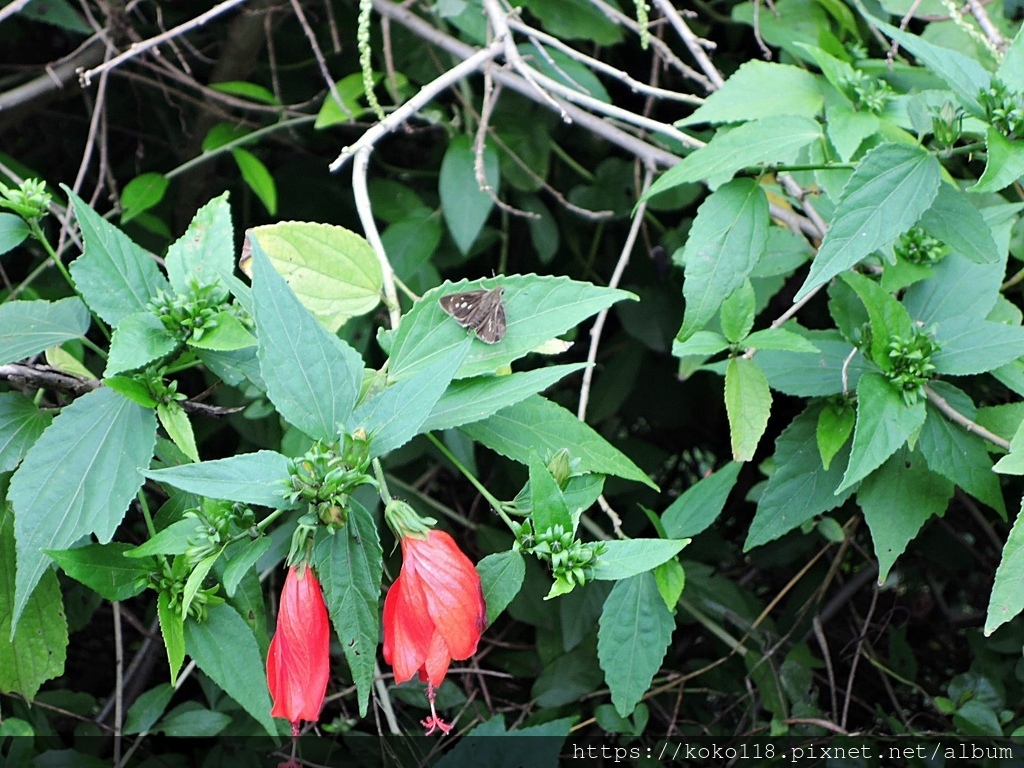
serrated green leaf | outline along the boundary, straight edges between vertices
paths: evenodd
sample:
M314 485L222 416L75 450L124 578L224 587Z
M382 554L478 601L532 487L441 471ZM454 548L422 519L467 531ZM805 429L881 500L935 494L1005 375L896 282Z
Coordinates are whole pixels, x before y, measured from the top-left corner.
M262 377L267 384L268 395L283 417L313 439L336 441L340 429L348 423L362 383L363 363L357 352L336 336L326 330L302 305L282 277L275 271L257 239L253 237L252 248L254 268L253 292L255 317L259 342L258 355Z
M126 376L115 376L104 380L103 384L110 389L121 394L136 403L148 409L154 409L158 402L152 395L147 384Z
M852 406L845 401L840 404L830 403L825 406L819 414L816 432L817 444L824 469L828 470L832 460L839 451L848 441L853 431L855 423L855 412Z
M475 171L476 154L473 149L473 140L470 136L459 134L452 139L442 160L438 182L438 189L445 221L452 238L463 255L467 255L485 223L494 205L494 199L480 188ZM499 158L493 147L486 145L483 152L485 176L487 183L492 190L497 190L500 182Z
M0 255L9 252L22 243L30 234L29 227L21 217L11 213L0 212Z
M175 401L164 403L159 403L156 408L158 419L170 438L187 457L196 463L200 461L194 435L189 417L180 404Z
M329 613L357 689L360 715L365 717L373 681L376 652L380 629L379 607L382 572L382 552L376 527L365 508L352 500L347 527L332 533L321 527L315 535L313 556Z
M884 582L894 562L931 516L943 514L954 489L953 483L928 470L921 456L904 447L891 457L876 471L866 477L857 491L857 500L863 511L866 522L871 532L876 557L879 563L878 584Z
M464 341L468 333L440 308L438 300L442 295L483 288L491 289L500 285L504 290L503 300L507 318L507 331L501 342L491 346L475 339L457 378L492 374L600 311L623 299L634 298L633 294L624 291L599 287L565 278L530 275L515 275L482 280L446 283L426 293L402 319L397 329L382 336L383 345L390 351L389 375L400 378L427 365Z
M211 328L205 328L200 338L196 338L194 334L188 341L189 346L200 349L216 351L233 351L256 346L257 340L232 311L225 310L218 313L214 318L216 324Z
M986 133L987 164L985 170L977 183L968 188L968 192L981 193L998 192L1011 184L1024 174L1024 141L1011 141L1004 136L997 129L990 127Z
M111 326L115 325L125 316L146 310L150 300L156 297L161 290L169 293L170 285L158 267L152 255L134 243L118 229L97 214L65 185L60 185L71 200L84 242L84 253L71 264L70 272L80 293L92 310Z
M816 516L839 506L852 494L852 490L834 493L841 482L850 447L844 446L828 470L822 466L816 435L818 418L825 404L815 403L794 419L777 439L774 459L776 467L758 501L757 511L748 531L744 551L779 538Z
M723 333L730 342L737 343L745 339L752 329L756 310L756 299L753 287L748 279L741 283L722 303L720 311L720 321Z
M135 177L124 186L121 195L121 225L126 224L140 214L159 204L163 198L169 185L169 180L162 173L148 172Z
M771 409L772 397L767 380L755 362L741 357L736 357L729 360L725 378L725 401L730 428L733 460L743 462L751 459L766 428Z
M986 615L984 634L988 637L1000 626L1020 614L1024 607L1024 589L1020 588L1024 580L1024 504L1022 511L1018 513L1002 551L1001 559L996 571Z
M231 153L245 182L261 202L271 216L275 216L277 212L277 188L274 178L264 163L252 153L242 148L233 148Z
M43 573L20 612L15 604L16 593L14 517L8 504L0 504L0 638L0 691L19 694L29 701L33 700L43 682L63 674L68 640L68 631L59 584L54 572ZM21 618L16 631L13 625L20 613Z
M197 520L189 518L183 518L160 530L150 538L141 544L125 551L124 556L131 559L149 557L156 555L172 555L183 554L189 548L189 540L195 533L200 524Z
M16 625L29 596L50 561L44 549L66 549L84 535L95 534L100 543L108 543L143 481L139 469L149 466L155 442L156 424L154 414L106 387L101 387L79 398L61 412L29 451L11 481L9 499L14 506L18 564L14 619Z
M529 458L529 472L531 503L531 513L535 533L540 534L551 530L556 526L560 526L564 532L574 532L573 518L557 483L546 465L537 452L532 452Z
M543 368L501 376L483 376L453 381L435 405L421 429L425 432L452 428L480 420L531 395L544 390L565 376L584 368L586 364L576 363Z
M0 305L0 365L26 358L68 340L79 338L87 332L91 321L87 308L76 296L56 301L10 301Z
M797 353L769 349L759 352L756 358L772 389L790 395L802 397L828 396L854 389L862 374L873 368L860 354L850 355L856 348L837 332L833 331L807 331L804 335L819 349L817 354Z
M719 89L710 94L705 101L693 114L676 124L682 126L704 123L731 123L781 115L801 115L811 119L819 113L825 99L815 77L802 68L790 65L752 60L740 66ZM787 98L778 98L783 92Z
M170 334L158 317L151 312L145 311L125 316L119 322L111 340L109 355L104 372L104 377L110 377L122 372L134 370L174 351L180 343L177 338Z
M825 126L829 140L836 150L841 161L848 162L852 160L858 150L867 138L878 132L881 124L879 117L870 112L857 110L847 103L838 102L825 107Z
M599 557L593 569L593 578L597 580L614 581L625 579L650 570L672 558L689 543L690 539L629 539L602 542L606 550Z
M828 231L811 266L810 273L794 299L799 300L813 289L856 264L868 255L890 243L917 222L923 212L932 205L941 183L940 166L935 157L915 146L891 143L877 146L866 154L844 188Z
M880 374L872 373L862 376L857 388L857 417L850 459L841 484L836 490L837 494L853 486L877 468L898 450L925 421L926 411L923 400L908 406L892 384Z
M225 603L208 607L206 621L199 623L191 619L184 623L185 646L188 653L207 676L246 710L272 736L276 736L277 728L270 714L272 705L267 686L263 658L252 630L235 610ZM223 651L229 647L229 654Z
M184 660L185 650L183 619L182 615L171 608L168 593L163 591L158 595L157 611L160 627L168 659L170 674L170 683L174 685Z
M650 573L642 573L617 583L605 602L599 623L598 642L598 658L611 692L612 700L617 712L623 717L629 716L649 687L662 662L675 626L675 622L659 591L654 575Z
M388 386L367 402L362 403L353 413L349 422L352 429L364 429L370 441L370 457L376 457L402 446L418 434L423 433L423 424L449 384L465 358L471 342L470 338L465 338L462 345L449 350L430 365Z
M283 495L289 473L290 459L276 452L265 450L253 453L237 455L229 458L142 472L144 476L191 493L212 498L262 505L277 509L288 507Z
M941 348L931 357L937 373L957 376L975 374L992 370L1017 359L1024 355L1024 328L967 317L963 318L950 318L937 323L936 340Z
M809 117L794 115L777 115L748 122L730 131L717 133L707 145L694 151L659 177L640 200L647 200L658 194L685 184L706 180L712 189L727 181L738 171L761 164L778 164L795 162L803 148L822 137L821 125Z
M994 306L1005 274L1006 260L1005 252L1000 262L993 264L976 264L953 252L932 268L933 276L909 287L905 293L902 302L914 320L927 325L944 320L970 317L984 319Z
M278 273L283 277L299 300L331 334L335 333L349 318L364 315L379 304L383 281L380 264L370 245L364 238L341 226L307 222L282 222L277 224L257 227L249 230L249 240L258 242Z
M703 478L680 495L661 515L661 521L667 538L674 539L692 537L705 530L715 521L724 507L725 502L737 479L741 464L736 462L731 462L712 474Z
M241 542L242 546L232 552L229 562L225 568L222 579L226 594L230 597L234 596L238 585L241 580L270 549L273 542L267 535L250 541Z
M130 559L124 555L132 549L131 545L117 542L106 544L89 544L83 547L61 550L46 550L47 554L54 559L67 575L100 594L104 599L112 601L123 601L140 594L146 587L137 583L156 569L156 561L150 557Z
M998 262L1001 257L989 226L980 211L970 203L964 194L950 184L942 183L932 206L921 215L920 225L929 234L941 240L956 252L973 262L981 264Z
M520 591L525 574L526 564L521 552L513 550L488 555L477 563L476 568L481 580L487 614L487 622L489 626L512 601Z
M123 734L130 735L148 731L154 725L164 712L176 689L171 684L163 683L143 693L133 702L126 715L123 730Z
M780 327L781 328L770 328L754 332L743 339L743 345L748 348L763 350L775 350L799 353L818 353L819 349L815 344L797 333Z
M12 471L18 464L52 420L52 414L40 411L31 399L18 392L0 393L0 473Z
M724 299L743 283L765 251L769 223L767 198L759 185L750 179L736 179L720 187L701 204L681 256L685 271L683 292L686 303L683 325L677 337L681 342L703 328L718 310Z
M226 192L206 203L198 210L183 235L169 246L165 262L170 283L179 295L187 295L190 290L190 282L196 280L200 285L223 284L220 273L233 274L235 245L228 196Z
M513 460L528 466L531 450L549 456L566 447L569 451L571 460L579 459L579 471L610 475L641 482L653 488L657 487L644 472L591 428L562 407L539 396L534 395L479 422L458 428L472 439Z
M685 357L689 356L702 357L709 357L717 354L729 348L729 341L719 333L711 331L698 331L684 341L673 340L672 353L675 357Z

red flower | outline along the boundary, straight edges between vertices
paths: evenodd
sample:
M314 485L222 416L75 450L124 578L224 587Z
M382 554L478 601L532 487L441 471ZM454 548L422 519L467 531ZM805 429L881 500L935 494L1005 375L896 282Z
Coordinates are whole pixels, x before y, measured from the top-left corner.
M451 661L466 659L476 651L480 636L486 625L485 606L479 577L473 565L447 533L430 529L425 540L406 535L401 540L403 563L401 572L388 591L383 608L384 660L393 666L395 682L402 683L418 673L419 679L428 683L428 696L431 706L431 717L423 721L428 734L438 727L446 733L452 728L438 717L434 709L434 689L442 683Z
M330 641L330 629L327 612L318 580L311 568L300 569L293 566L289 568L281 594L276 631L270 644L267 665L268 686L273 700L271 715L290 720L293 734L297 736L300 720L314 721L318 719L324 699L330 671L329 645Z

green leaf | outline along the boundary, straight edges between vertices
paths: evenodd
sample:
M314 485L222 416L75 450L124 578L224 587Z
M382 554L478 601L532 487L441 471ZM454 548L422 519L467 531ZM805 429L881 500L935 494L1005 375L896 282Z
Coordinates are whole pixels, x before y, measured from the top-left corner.
M531 513L534 531L538 534L552 530L556 526L560 526L564 532L574 532L574 522L558 484L537 452L532 452L529 458L529 481L531 501Z
M157 568L156 562L152 557L131 559L124 556L132 547L125 543L113 542L108 544L92 543L79 548L60 550L46 550L47 554L54 559L67 575L98 593L107 601L123 601L142 593L146 586L138 583L140 579L144 579Z
M503 376L481 376L452 382L433 408L421 429L425 432L452 428L480 420L531 395L544 390L565 376L586 367L586 363L576 363L536 369Z
M234 269L235 244L228 196L226 192L206 203L197 211L183 235L169 246L165 262L170 282L178 295L187 295L190 290L190 282L195 279L201 285L220 284L226 289L221 274L233 275Z
M33 700L42 683L63 674L68 640L68 631L59 584L55 573L49 571L43 574L20 610L16 603L15 547L14 532L15 519L8 504L0 504L0 638L0 691L19 694L29 701Z
M715 472L703 478L680 495L660 516L666 538L675 539L695 536L708 528L717 518L724 507L725 502L737 479L741 464L736 462L731 462Z
M681 126L703 123L730 123L782 115L801 115L812 119L820 112L824 99L816 78L805 70L796 66L752 60L740 66L719 89L711 93L702 105L688 117L676 123ZM780 98L778 94L785 94L785 98Z
M121 193L121 225L126 224L140 214L152 208L161 202L169 185L169 180L161 173L149 172L137 176L127 183Z
M940 166L935 157L916 146L890 143L877 146L866 154L844 188L831 224L813 262L808 276L794 300L799 300L814 288L854 265L875 251L889 244L917 222L923 212L932 205L941 183Z
M892 370L892 361L888 354L893 337L911 338L914 327L908 312L895 298L876 283L856 272L849 272L840 276L857 294L867 310L871 327L871 343L870 356L873 362L883 370Z
M689 543L690 539L629 539L602 542L606 550L599 557L593 569L593 578L597 580L615 581L628 578L650 570L674 557L684 547Z
M756 311L756 298L754 290L749 280L745 280L742 284L735 289L722 303L720 313L720 321L723 333L730 342L737 344L745 339L752 329Z
M265 207L270 216L275 216L277 212L277 190L274 178L264 163L248 150L241 148L233 148L231 153L245 182Z
M449 350L430 365L390 385L367 402L362 403L354 412L349 423L353 430L363 428L370 440L370 457L376 457L400 447L417 435L423 432L423 425L465 358L471 342L470 338L465 338L462 345Z
M893 563L932 515L942 515L954 490L953 484L944 478L928 470L920 455L903 448L891 457L877 470L864 479L857 492L857 500L863 511L866 522L871 532L876 557L879 563L878 584L884 582Z
M1005 274L1006 262L1005 252L1000 262L995 264L976 264L953 252L932 268L933 277L910 286L904 294L902 302L914 320L927 325L947 319L973 318L984 319L994 306Z
M381 268L372 248L364 238L341 226L307 222L283 222L278 224L256 227L248 231L250 243L257 241L277 272L284 278L300 301L330 333L334 333L350 318L368 313L378 305L383 283Z
M487 622L489 626L512 601L520 591L524 580L526 565L522 554L514 550L488 555L477 563L476 568L481 580L487 614Z
M215 325L211 328L204 328L201 338L197 339L194 335L187 341L190 347L214 351L234 351L256 346L257 340L235 314L229 310L223 310L214 316Z
M1024 584L1024 504L1018 514L1003 549L999 565L996 571L986 616L984 634L989 637L998 627L1017 616L1024 608L1024 590L1021 585Z
M870 112L856 110L846 103L835 103L825 107L825 126L829 140L836 150L841 161L850 162L866 139L878 132L881 123L879 117Z
M161 716L165 710L175 692L175 688L171 684L163 683L141 694L130 707L125 717L123 733L129 735L148 732Z
M984 172L976 184L968 188L969 192L980 193L998 192L1011 184L1024 174L1024 141L1011 141L1001 134L997 129L990 127L986 133L987 164Z
M237 455L229 458L142 472L146 477L191 493L212 498L262 505L277 509L288 507L284 497L290 462L288 458L276 452L264 450L259 452Z
M9 498L14 507L18 565L14 620L15 625L34 587L50 562L43 549L65 549L82 537L93 532L101 543L108 543L143 481L139 470L149 465L154 447L156 427L154 413L103 386L77 399L57 416L30 450L11 481Z
M244 81L229 81L225 82L208 83L207 87L219 92L241 97L249 100L273 106L279 106L280 102L271 91L261 85ZM357 73L357 77L361 78L361 74Z
M40 411L31 399L17 392L0 393L0 473L11 471L15 468L52 420L52 414Z
M119 321L111 340L109 355L103 377L110 377L122 372L134 370L174 351L180 343L165 327L159 317L147 310L125 316Z
M770 328L755 332L743 339L743 345L748 348L763 350L775 350L799 353L816 353L820 351L815 344L797 333L780 327L781 328Z
M491 345L475 340L456 378L491 374L575 326L587 318L621 300L636 297L626 291L604 288L566 278L531 275L517 275L481 280L446 283L426 293L403 317L397 329L381 336L382 345L390 352L389 375L400 378L427 365L464 341L468 333L440 308L438 300L442 295L483 288L503 287L508 331L501 342Z
M579 93L583 93L607 104L611 104L612 100L600 79L587 67L556 48L547 48L547 56L536 56L536 49L530 43L523 43L518 46L519 53L544 75ZM547 160L536 156L526 158L522 138L517 141L509 129L513 126L504 127L502 138L508 143L510 137L515 145L512 150L532 166L533 171L544 179ZM528 119L531 128L539 128L545 137L549 136L548 127L529 112L524 112L522 116ZM538 148L545 154L551 152L549 147ZM531 190L537 190L538 186L533 186Z
M172 401L166 403L159 403L155 409L160 423L164 428L170 438L187 457L197 464L200 460L192 427L187 414L179 403Z
M838 332L834 331L808 331L803 334L819 349L817 354L796 353L769 349L759 352L756 359L770 386L777 391L790 395L802 397L827 396L836 394L855 387L861 375L872 368L862 355L850 355L856 348Z
M259 342L258 354L262 377L267 385L268 396L284 418L314 439L336 441L340 427L348 423L362 383L363 363L357 352L336 336L325 329L302 305L283 278L274 270L257 240L252 238L254 268L253 291L255 317Z
M682 341L703 328L718 310L724 299L743 283L766 250L769 223L767 198L760 186L750 179L736 179L720 187L701 204L681 256L685 271L683 291L686 302L684 321L677 338Z
M613 475L643 483L653 488L658 488L642 470L590 428L561 406L535 395L500 411L485 420L459 427L468 437L515 461L528 466L531 450L544 455L552 455L562 448L568 448L571 459L579 459L579 471Z
M941 348L931 357L937 373L957 376L975 374L992 370L1015 360L1024 355L1024 327L1010 326L969 317L945 319L937 324L936 339Z
M822 137L821 125L809 117L797 115L777 115L748 122L730 131L717 133L708 144L694 151L662 175L641 198L641 201L650 199L658 194L685 184L706 180L712 189L729 180L736 172L762 164L786 164L796 162L803 148Z
M222 551L222 549L200 560L189 574L182 591L181 614L187 617L191 604L201 588L203 583Z
M463 255L468 255L473 244L483 227L495 202L480 186L475 173L476 156L473 149L473 139L469 136L460 134L451 140L441 164L438 186L443 215L452 238ZM491 189L497 191L500 180L499 162L496 151L487 144L483 152L485 178Z
M270 549L272 545L272 539L266 535L253 540L241 542L241 546L236 549L229 548L231 555L222 577L222 582L228 597L233 597L240 581Z
M263 658L252 630L235 610L227 604L209 606L206 622L198 623L191 619L184 623L185 646L188 653L207 676L246 710L272 736L276 736L277 728L270 714L272 705L267 687Z
M125 316L146 310L150 300L156 297L161 290L169 293L170 287L152 255L134 243L118 229L97 214L65 185L60 185L71 199L84 243L84 253L71 264L70 272L81 295L92 310L110 325L115 325Z
M91 321L87 308L76 296L56 301L10 301L0 305L0 365L26 358L68 340L79 338L87 332Z
M597 7L583 0L526 0L524 5L542 21L543 28L549 33L560 38L586 40L602 46L615 44L621 40L622 33L618 25L607 16Z
M21 217L11 213L0 212L0 255L9 252L22 243L30 235L30 230L27 224Z
M171 608L168 592L162 590L158 597L157 612L162 635L168 658L170 673L170 683L174 685L184 660L185 652L184 626L182 614Z
M185 553L190 545L189 540L195 533L200 524L197 520L190 518L182 518L162 529L144 542L137 546L125 551L124 556L128 558L137 558L150 557L156 555L175 555Z
M188 701L174 709L153 726L153 731L171 737L209 738L219 735L231 722L231 716L225 713L204 708L194 701Z
M136 403L148 409L154 409L159 402L152 395L149 388L145 383L126 376L114 376L103 381L104 386L121 394Z
M659 591L654 575L650 573L641 573L615 585L605 602L599 623L598 642L598 658L611 692L613 704L621 717L628 717L647 691L664 658L675 624L674 620Z
M774 460L776 469L771 475L758 501L756 514L749 528L744 551L779 538L814 517L839 506L852 494L852 490L835 493L842 479L850 448L843 446L829 469L823 468L817 443L817 425L824 403L814 403L794 419L777 439Z
M898 450L925 421L926 413L924 402L920 401L911 406L906 405L901 395L887 379L879 374L871 373L862 376L857 388L857 417L850 459L841 484L836 490L837 494L851 487L877 468Z
M992 234L992 230L979 210L969 202L966 196L951 184L942 183L932 206L921 215L920 224L928 234L941 240L956 252L973 262L981 264L994 263L1000 261L1000 253Z
M373 519L364 507L352 500L350 508L348 525L341 530L330 532L321 526L316 532L313 556L330 615L357 689L360 716L365 718L373 681L376 652L380 629L379 607L382 572L382 551Z
M932 471L947 478L1006 519L1006 509L998 477L994 472L985 441L980 437L951 422L929 402L929 414L921 431L917 446ZM969 396L947 383L933 380L929 386L960 413L969 419L976 420L976 409Z
M816 434L818 449L824 469L829 470L832 460L849 439L853 431L855 423L855 412L852 406L844 400L841 404L829 403L821 410L818 418Z
M685 572L678 559L672 559L660 565L652 571L656 581L659 592L663 599L668 610L673 614L685 586Z
M340 123L349 123L371 111L365 104L366 96L362 73L358 71L343 78L335 84L335 90L341 101L341 106L335 98L333 93L329 91L325 97L313 127L318 130ZM399 71L396 76L400 88L406 81L406 77ZM377 85L383 76L379 73L373 73L373 82Z
M772 401L772 397L767 380L755 362L741 357L736 357L729 360L725 378L725 401L730 429L733 460L743 462L751 459L767 426Z

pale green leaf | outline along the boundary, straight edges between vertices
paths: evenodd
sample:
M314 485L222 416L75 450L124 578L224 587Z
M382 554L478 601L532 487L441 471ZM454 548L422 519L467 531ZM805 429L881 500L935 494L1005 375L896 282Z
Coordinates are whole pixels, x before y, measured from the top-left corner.
M956 252L973 262L981 264L999 262L1000 254L989 225L981 212L970 203L964 194L950 184L942 183L932 206L921 215L920 225L927 233L941 240Z
M702 123L729 123L781 115L801 115L812 119L820 112L824 99L816 78L802 68L790 65L752 60L739 67L719 89L710 94L702 105L691 115L676 124L684 126Z
M667 538L677 539L695 536L708 528L717 518L724 507L726 500L736 481L741 465L737 462L731 462L712 474L703 478L680 495L661 515L661 521Z
M178 673L184 661L185 651L183 616L170 606L169 592L161 591L158 596L157 609L157 614L169 664L170 681L173 686L176 682Z
M936 373L959 376L986 372L1020 358L1024 353L1024 328L967 317L945 319L938 323L935 335L940 348L932 357Z
M694 356L699 357L709 357L728 349L730 345L729 341L719 333L711 331L697 331L684 341L676 339L673 341L672 352L673 356L678 357Z
M284 496L290 459L276 452L264 450L259 452L237 455L229 458L142 472L146 477L191 493L217 499L221 499L284 509L287 505Z
M160 203L169 185L167 177L160 173L148 172L135 177L124 186L121 195L121 225L125 224L140 214Z
M1012 141L1001 134L997 129L990 127L986 132L987 165L984 172L976 184L968 188L968 191L978 193L998 192L1011 184L1024 174L1024 141Z
M26 358L63 342L85 335L91 322L87 308L76 296L52 302L39 300L35 301L10 301L0 305L0 365Z
M12 471L18 464L52 420L52 414L40 411L32 400L19 392L0 392L0 473Z
M671 559L689 543L691 539L628 539L602 542L606 550L599 557L593 569L593 578L597 580L617 581L646 572Z
M741 357L730 358L725 377L725 401L730 430L733 459L740 462L749 461L753 456L761 437L766 429L771 407L772 397L767 380L755 362Z
M991 635L998 627L1017 616L1024 608L1024 505L1018 514L1003 549L999 565L997 568L987 611L984 632L986 636Z
M221 274L232 275L234 270L235 244L228 196L226 192L206 203L196 212L184 234L169 246L165 262L170 283L179 295L187 295L190 289L190 281L196 281L201 285L221 284L226 290Z
M529 483L531 503L531 513L534 533L539 534L550 532L559 525L564 532L573 532L575 528L573 518L557 483L546 465L537 452L532 452L529 459Z
M277 190L276 183L272 175L263 162L248 150L240 148L234 148L231 152L244 181L258 198L271 216L275 216L277 211Z
M0 255L8 252L22 243L30 234L29 227L21 217L11 213L0 212Z
M246 574L251 572L256 563L270 550L273 542L269 536L262 536L253 540L241 542L241 546L232 545L238 549L229 548L230 559L225 568L221 579L228 597L234 597L239 583Z
M110 377L122 372L139 368L174 351L179 345L180 341L166 329L160 318L151 312L139 312L123 317L119 322L111 340L110 349L103 377Z

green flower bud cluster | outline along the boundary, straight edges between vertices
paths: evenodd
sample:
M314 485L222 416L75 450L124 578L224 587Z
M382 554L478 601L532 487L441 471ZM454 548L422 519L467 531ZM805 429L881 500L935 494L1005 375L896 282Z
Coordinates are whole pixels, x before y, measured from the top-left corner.
M944 147L953 147L962 134L962 124L964 112L961 108L955 106L947 100L938 112L932 112L932 131L937 142Z
M190 563L194 564L217 551L226 542L245 532L257 537L260 533L255 527L255 515L252 509L243 504L209 499L203 499L201 506L186 511L183 517L196 520L196 526L189 538L189 545L184 554Z
M167 595L169 608L178 615L182 615L185 608L185 587L192 568L187 559L179 556L174 558L173 565L165 559L161 570L140 579L146 586L155 590L159 593ZM187 608L187 615L201 623L207 619L209 607L223 603L224 599L216 594L219 589L219 584L213 584L211 587L200 587L192 597Z
M915 226L900 236L894 247L894 251L897 256L912 264L919 265L931 265L936 263L946 256L951 250L944 242L928 234L920 227Z
M366 472L369 462L369 442L364 432L358 429L354 435L345 435L340 450L337 443L316 442L304 456L292 460L289 469L288 487L284 496L291 502L306 502L322 523L336 529L345 525L347 521L349 495L357 486L375 482Z
M27 221L37 221L47 214L52 195L46 192L44 181L34 179L26 179L17 187L8 187L0 182L0 208L5 208L14 212Z
M213 284L201 284L193 278L189 285L189 289L183 296L160 290L149 303L149 308L161 321L167 330L183 341L188 340L200 341L203 335L218 325L217 315L226 308L225 303L226 295L220 286Z
M979 104L985 112L986 118L990 125L1008 138L1024 135L1024 95L1019 91L1012 91L998 79L992 78L989 88L980 90L978 97Z
M932 377L935 367L931 360L934 354L941 348L935 341L932 333L920 328L915 328L910 338L895 336L888 345L888 355L892 368L883 372L901 393L905 403L909 406L917 402L922 395L925 383Z
M607 549L602 542L582 542L575 538L572 532L557 524L546 530L533 535L528 522L519 528L522 537L517 537L521 546L542 561L549 563L555 580L564 582L570 587L581 586L592 579L593 569L598 557ZM531 543L528 548L526 542Z
M893 95L893 91L885 81L871 76L856 69L853 75L846 78L842 84L842 90L853 102L857 110L867 111L876 114L880 113Z

